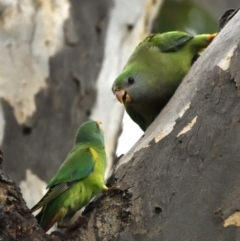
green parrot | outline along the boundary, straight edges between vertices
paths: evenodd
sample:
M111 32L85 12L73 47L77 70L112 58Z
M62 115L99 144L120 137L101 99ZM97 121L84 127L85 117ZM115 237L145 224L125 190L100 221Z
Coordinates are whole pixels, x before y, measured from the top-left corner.
M58 228L67 228L66 222L79 210L83 207L96 195L103 191L107 191L109 189L105 186L104 179L104 175L106 167L106 156L104 142L104 137L102 129L100 127L101 121L87 121L80 126L75 137L75 144L55 175L47 185L48 191L45 195L31 210L33 212L42 207L41 211L36 216L38 222L46 232L58 221Z
M125 107L126 111L133 121L138 124L143 131L145 131L153 121L170 99L195 60L199 57L199 53L210 44L217 34L203 34L194 36L194 37L184 32L174 31L160 34L153 34L147 37L138 45L133 53L130 57L122 72L113 83L112 90L116 97Z

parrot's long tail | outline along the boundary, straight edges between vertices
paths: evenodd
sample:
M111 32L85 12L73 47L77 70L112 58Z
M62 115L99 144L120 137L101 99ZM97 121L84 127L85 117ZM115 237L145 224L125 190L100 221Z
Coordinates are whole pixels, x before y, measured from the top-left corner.
M34 217L36 218L38 223L40 223L40 222L42 218L43 210L42 210Z
M43 213L43 208L35 217L37 220L39 224L43 229L46 233L56 222L59 222L65 214L65 209L62 209L55 215L50 219L47 219Z
M191 44L192 46L200 51L202 49L206 48L213 40L217 35L217 33L212 33L214 34L202 34L194 36L193 40L192 38Z

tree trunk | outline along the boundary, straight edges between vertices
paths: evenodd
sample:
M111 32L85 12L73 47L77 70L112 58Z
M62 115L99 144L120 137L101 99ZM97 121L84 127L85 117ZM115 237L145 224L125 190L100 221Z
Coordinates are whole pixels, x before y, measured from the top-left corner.
M96 240L148 240L177 241L196 240L201 241L224 240L240 240L240 221L239 216L240 200L239 177L240 167L240 151L239 147L240 137L240 117L239 110L240 106L239 89L240 77L239 73L240 49L240 13L238 12L219 34L213 42L193 66L169 103L135 146L121 159L111 179L110 186L115 186L123 190L120 194L102 199L95 210L91 215L91 224L97 225L104 222L97 230Z
M10 1L0 6L1 19L0 40L4 45L0 49L0 96L3 100L0 106L0 144L5 157L4 167L7 172L20 186L29 207L33 206L44 193L46 183L41 180L49 181L65 158L72 146L75 133L80 124L89 119L102 120L105 132L106 149L108 160L108 173L112 166L115 155L118 138L120 132L123 113L123 108L117 101L111 90L112 81L118 74L135 47L150 31L153 19L157 13L161 0L154 1L150 0L116 1L106 0L102 1L90 0L79 1L75 0L51 0L47 1L21 0L15 3Z
M63 234L56 232L49 236L44 234L27 208L15 183L10 180L1 169L0 178L0 216L2 221L0 227L0 236L5 240L65 240L139 240L184 241L188 240L209 241L217 240L219 241L240 240L240 233L239 228L240 190L238 186L240 179L240 150L238 146L240 139L239 61L240 47L240 12L228 23L199 59L195 63L169 103L139 141L135 145L118 163L109 181L108 186L118 188L103 196L89 206L85 212L88 222L88 227L81 226L74 232ZM15 157L21 161L25 151ZM68 128L59 125L59 128ZM42 155L52 156L48 153ZM42 156L39 160L41 166ZM11 150L16 147L12 145Z
M96 98L95 83L100 69L103 56L103 47L110 5L108 0L98 1L82 0L60 1L50 0L36 6L32 0L27 1L19 1L18 6L24 11L17 11L17 6L14 10L15 18L11 14L6 20L15 22L20 19L25 32L16 37L11 35L14 27L7 29L5 33L13 44L13 62L20 63L23 57L29 64L14 69L16 75L19 74L19 79L14 81L25 81L27 86L37 87L34 81L40 75L43 83L32 97L33 104L30 104L30 90L25 92L24 86L21 91L26 95L21 97L18 91L13 101L6 95L3 106L5 121L4 135L2 147L6 161L4 165L7 172L17 183L25 179L26 169L29 169L44 180L49 180L67 155L73 144L73 138L80 124L88 119ZM24 114L24 108L28 110L30 105L36 105L35 112ZM26 69L35 67L39 72L37 77L34 71L26 75ZM11 76L1 76L10 82L14 82ZM25 48L33 48L33 53L28 54ZM29 23L31 17L27 14L31 9L33 21ZM18 97L23 106L18 106L16 101ZM26 39L33 42L26 46ZM69 8L69 13L64 13L65 8ZM46 161L51 164L46 169ZM7 92L5 87L5 92L12 94L11 89ZM61 19L65 17L65 21L59 23ZM44 77L48 78L44 84ZM32 62L37 64L32 67ZM24 97L29 99L24 102ZM14 67L13 63L9 68ZM16 87L20 88L17 82ZM21 52L16 49L21 48Z

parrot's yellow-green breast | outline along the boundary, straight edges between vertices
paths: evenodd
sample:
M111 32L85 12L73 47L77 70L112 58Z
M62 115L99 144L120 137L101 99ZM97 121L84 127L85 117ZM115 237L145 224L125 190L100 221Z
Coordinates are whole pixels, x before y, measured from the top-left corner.
M66 159L60 167L58 171L48 184L49 192L32 208L32 212L42 207L42 209L36 217L39 223L43 228L46 231L57 222L59 228L66 227L68 221L76 212L87 204L94 196L107 189L104 182L104 175L106 167L106 158L103 132L100 127L99 122L89 121L80 126L75 139L75 144Z

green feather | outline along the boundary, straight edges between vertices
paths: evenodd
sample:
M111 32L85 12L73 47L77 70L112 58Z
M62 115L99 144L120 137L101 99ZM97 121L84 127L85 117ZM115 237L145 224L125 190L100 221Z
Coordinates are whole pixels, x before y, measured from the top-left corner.
M47 186L49 189L45 196L32 208L32 212L36 211L37 209L42 208L41 212L35 216L39 223L46 232L57 221L59 227L65 227L67 222L74 214L88 203L94 196L107 189L104 183L104 174L106 167L106 158L103 133L98 122L93 121L89 121L80 126L75 139L75 145L68 155L66 159L60 167L58 171L53 178L52 178Z
M92 155L90 151L90 147L85 145L86 144L80 142L80 143L76 144L73 148L69 154L66 159L60 167L57 174L51 179L47 186L47 188L49 188L57 184L64 182L70 182L82 179L88 176L93 170L95 162L94 161Z
M144 132L167 103L190 68L192 64L197 58L202 50L207 47L216 35L217 34L204 34L195 36L191 36L186 33L176 31L159 34L151 35L147 37L138 45L133 53L130 57L121 74L114 81L112 89L119 101L123 103L127 112L134 122L138 124Z
M143 43L147 43L147 42L159 48L161 52L175 52L179 50L185 44L194 37L187 34L188 33L178 32L167 32L169 33L159 34L154 34L147 37L145 39L143 42Z

